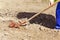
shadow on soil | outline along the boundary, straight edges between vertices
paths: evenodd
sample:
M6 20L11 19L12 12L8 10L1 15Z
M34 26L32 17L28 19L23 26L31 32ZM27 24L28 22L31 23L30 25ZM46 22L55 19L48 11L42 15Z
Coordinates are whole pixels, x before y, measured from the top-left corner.
M42 25L49 28L54 29L55 27L55 22L56 24L55 19L55 17L54 16L43 13L41 13L41 14L31 20L30 21L31 24L34 23ZM21 12L17 14L17 18L19 19L24 18L29 18L35 14L37 13L31 12Z

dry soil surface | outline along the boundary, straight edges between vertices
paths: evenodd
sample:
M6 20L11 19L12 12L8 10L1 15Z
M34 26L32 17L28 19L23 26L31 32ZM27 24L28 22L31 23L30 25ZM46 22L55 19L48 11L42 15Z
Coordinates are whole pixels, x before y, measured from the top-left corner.
M35 13L39 12L45 8L47 8L49 6L49 2L47 0L45 1L44 0L42 1L42 0L0 0L0 40L60 40L60 31L55 29L52 29L50 27L52 27L50 26L48 29L46 26L41 25L42 23L39 24L38 23L33 23L33 24L29 23L26 26L21 26L19 28L9 28L9 20L14 20L14 21L17 21L22 19L19 19L16 17L19 12L35 12ZM48 27L50 24L54 25L55 19L53 20L53 18L52 17L49 19L50 16L48 17L46 15L51 15L55 17L55 7L56 7L56 5L55 6L44 12L45 16L43 16L41 18L40 17L38 17L39 20L43 19L43 21L42 20L43 24L47 25L47 24L49 24ZM51 23L49 22L49 20L51 21L51 20L53 20ZM24 21L26 19L27 20L26 18L23 18ZM48 22L48 23L45 23L45 21ZM37 20L34 20L38 22ZM24 16L27 15L26 14ZM47 20L48 19L48 21ZM46 20L44 21L44 20ZM29 13L30 14L30 13ZM23 16L22 16L23 17ZM40 19L39 18L40 18ZM50 24L49 23L50 23ZM53 23L53 24L52 23Z

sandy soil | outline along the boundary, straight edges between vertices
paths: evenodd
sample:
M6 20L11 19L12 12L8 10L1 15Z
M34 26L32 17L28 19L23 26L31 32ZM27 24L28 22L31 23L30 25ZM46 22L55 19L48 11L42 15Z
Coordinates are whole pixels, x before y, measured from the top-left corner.
M34 20L32 22L34 22L32 24L29 22L26 26L20 26L19 28L9 28L9 20L14 20L14 21L17 21L22 19L19 19L18 17L21 17L19 16L17 17L18 13L20 13L20 12L26 12L27 13L28 12L29 15L35 14L34 13L40 12L41 10L43 10L44 8L48 7L49 4L47 0L46 1L43 0L42 2L41 0L0 0L0 40L60 40L60 37L59 36L60 36L60 31L55 29L51 29L55 25L55 7L56 7L56 5L43 13L43 14L36 18L35 21ZM23 16L21 16L23 18L24 21L25 19L27 20L26 17L28 17L28 16L26 16L27 14L26 15L23 15L23 13L22 14ZM31 17L30 15L29 17ZM32 14L31 13L32 12ZM4 18L2 19L2 18ZM37 19L39 19L37 20ZM24 17L24 18L23 17ZM39 20L39 21L38 21ZM45 21L44 21L45 20Z

